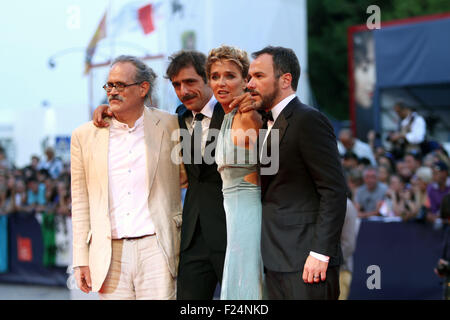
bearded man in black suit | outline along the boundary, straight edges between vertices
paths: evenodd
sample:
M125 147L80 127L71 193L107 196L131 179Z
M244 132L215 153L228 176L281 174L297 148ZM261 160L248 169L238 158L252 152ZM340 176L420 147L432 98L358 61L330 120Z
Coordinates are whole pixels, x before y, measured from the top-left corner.
M346 197L347 189L340 162L335 135L329 121L321 112L300 102L296 94L300 73L300 65L293 50L281 47L270 46L252 54L253 58L249 72L250 77L247 87L250 91L234 101L242 113L256 108L265 111L267 134L260 137L260 165L262 204L263 209L262 218L261 250L265 269L268 299L339 299L339 266L342 262L342 251L340 245L340 238L346 210ZM267 150L279 150L267 157ZM279 167L276 171L266 169ZM273 161L278 161L278 165L274 166ZM273 148L274 143L278 144L277 148Z

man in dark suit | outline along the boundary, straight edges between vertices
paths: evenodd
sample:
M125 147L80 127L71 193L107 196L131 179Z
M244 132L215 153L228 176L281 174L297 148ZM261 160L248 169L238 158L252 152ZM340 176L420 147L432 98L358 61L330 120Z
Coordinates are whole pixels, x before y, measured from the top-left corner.
M180 129L184 131L182 145L183 158L188 179L188 186L184 202L182 217L180 259L177 282L177 299L212 299L218 282L221 282L226 248L226 226L225 213L223 205L222 181L214 160L214 153L217 136L223 120L224 112L220 104L215 100L212 90L208 85L205 70L206 56L199 52L193 51L180 51L170 57L170 62L165 75L171 82L179 99L183 104L177 108ZM201 137L197 137L201 143L201 156L191 157L191 134L200 125Z
M249 94L236 102L242 111L261 108L268 112L267 123L268 135L259 137L262 148L260 161L263 214L262 221L261 250L266 273L266 282L269 299L339 299L339 266L342 262L342 254L340 246L340 238L346 210L346 186L339 159L335 135L328 119L319 111L300 102L295 94L300 76L300 66L295 53L290 49L279 47L267 47L253 54L254 59L250 66L249 74L251 78L248 84ZM279 167L276 173L265 170L270 163L279 160ZM271 150L274 144L278 144L278 152L273 152L267 159L265 150Z

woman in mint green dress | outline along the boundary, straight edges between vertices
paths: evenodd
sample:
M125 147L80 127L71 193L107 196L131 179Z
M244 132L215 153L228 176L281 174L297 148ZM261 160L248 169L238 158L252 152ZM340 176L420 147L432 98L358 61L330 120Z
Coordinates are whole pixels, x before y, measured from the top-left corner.
M261 193L258 174L256 144L258 131L262 124L261 116L255 111L244 113L239 113L236 108L232 111L229 107L234 98L243 94L246 87L249 64L249 60L246 52L237 48L228 46L222 46L212 50L209 54L206 67L209 83L217 100L222 106L226 114L223 121L216 147L216 160L223 182L224 207L226 214L227 236L227 244L220 299L225 300L257 300L263 298L263 267L260 248L261 230Z

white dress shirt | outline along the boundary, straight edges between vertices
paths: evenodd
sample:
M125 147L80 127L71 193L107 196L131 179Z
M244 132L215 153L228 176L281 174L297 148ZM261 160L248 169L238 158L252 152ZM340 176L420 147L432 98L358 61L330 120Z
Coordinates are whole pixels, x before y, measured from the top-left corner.
M209 128L213 114L215 105L216 105L217 101L213 95L211 98L201 111L199 112L192 111L194 117L186 117L185 120L188 129L191 135L196 121L194 116L198 113L203 113L204 117L201 122L202 122L202 144L201 149L203 156L208 136Z
M272 116L274 120L275 121L268 121L267 123L268 129L267 127L267 132L264 141L265 144L268 135L275 122L280 114L284 109L296 96L297 95L293 94L285 98L270 110L272 112Z
M341 156L343 156L347 151L351 151L354 152L359 159L363 158L367 158L371 163L374 166L376 166L376 160L369 144L365 143L360 140L355 138L355 142L352 148L353 149L347 150L340 140L337 141L338 150Z
M414 117L410 127L410 131L405 135L407 141L411 144L418 144L422 143L425 139L426 131L426 123L423 117L418 114L414 112L407 117L401 121L401 127L403 128L407 126L408 126L411 121L411 118Z
M275 122L280 114L284 109L296 96L297 95L293 94L285 98L276 105L271 110L274 121L268 121L268 129L264 140L264 144L265 142L269 133ZM310 255L315 258L325 262L329 262L329 257L312 251L310 251Z
M129 128L127 124L122 123L113 118L109 135L108 168L109 210L113 239L118 239L130 237L138 237L155 233L155 228L150 216L148 205L149 187L147 170L148 171L144 131L143 114L136 122L133 128Z

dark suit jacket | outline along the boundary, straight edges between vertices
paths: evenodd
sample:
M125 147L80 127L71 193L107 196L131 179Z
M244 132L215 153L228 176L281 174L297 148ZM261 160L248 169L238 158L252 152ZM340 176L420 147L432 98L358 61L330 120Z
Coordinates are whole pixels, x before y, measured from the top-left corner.
M279 129L279 169L276 175L261 175L262 201L263 206L262 223L262 255L264 264L267 269L278 272L297 272L302 270L310 250L330 257L329 267L342 264L342 255L340 244L340 238L346 210L346 185L341 166L335 137L332 126L326 117L317 110L301 103L296 96L280 114L271 130ZM271 148L270 135L267 140L267 147Z
M181 231L181 251L185 250L191 242L193 237L197 222L199 222L204 239L211 249L218 251L225 251L226 247L226 222L225 213L223 205L222 182L221 177L217 169L217 163L211 164L185 164L188 180L188 186L185 198L182 216L183 220ZM211 148L210 144L214 144L214 149L218 138L211 135L211 129L215 129L220 130L224 115L223 107L218 103L216 103L210 125L210 130L206 145ZM180 105L176 110L178 117L180 128L187 130L185 119L185 113L190 111L184 105ZM186 152L182 141L183 148L182 152Z

